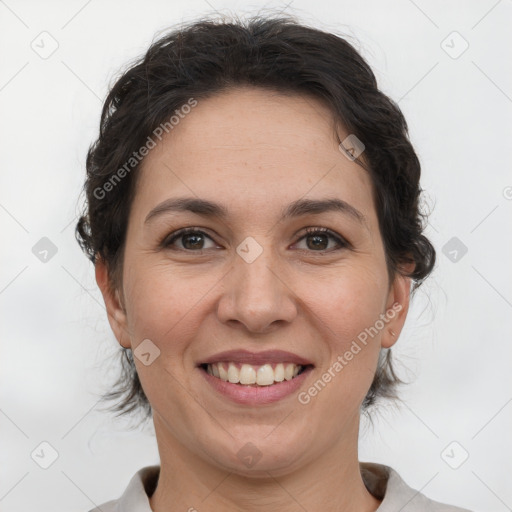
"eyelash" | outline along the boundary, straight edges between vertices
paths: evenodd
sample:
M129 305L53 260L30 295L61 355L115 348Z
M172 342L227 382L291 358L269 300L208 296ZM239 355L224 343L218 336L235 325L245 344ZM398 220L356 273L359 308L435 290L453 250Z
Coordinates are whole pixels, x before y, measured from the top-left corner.
M306 231L304 235L300 237L299 241L309 236L317 234L327 235L336 241L339 247L332 249L326 249L317 251L311 250L306 250L307 252L320 253L330 252L350 247L350 243L334 232L327 228L310 228L306 228ZM189 234L201 234L213 241L211 237L206 233L198 228L192 227L181 229L164 238L160 244L159 244L161 248L168 248L179 238ZM176 249L183 252L196 253L201 254L208 249L193 250L187 249Z

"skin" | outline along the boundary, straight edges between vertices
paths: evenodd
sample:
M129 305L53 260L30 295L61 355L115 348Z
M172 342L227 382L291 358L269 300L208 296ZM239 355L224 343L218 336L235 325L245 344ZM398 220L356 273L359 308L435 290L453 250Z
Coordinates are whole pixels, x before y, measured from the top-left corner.
M145 157L130 214L125 248L122 283L115 287L102 260L96 264L96 277L106 304L111 326L120 345L134 349L146 338L160 349L160 356L147 366L135 358L140 379L151 404L161 463L160 481L150 500L152 510L249 511L375 511L381 502L367 491L360 474L357 450L361 403L374 379L380 348L394 345L405 321L409 305L410 279L398 275L390 282L368 173L339 152L329 109L313 98L240 87L202 101ZM275 403L261 406L238 405L217 394L196 368L197 362L223 350L244 349L256 352L275 349L287 350L308 358L316 366L299 391L307 390L349 347L358 334L375 323L396 302L403 308L306 406L298 402L296 393ZM365 216L364 224L341 212L309 214L279 222L280 210L299 198L319 199L342 198ZM181 196L197 197L221 203L230 211L225 221L188 212L167 212L145 222L147 214L162 201ZM202 239L178 238L170 248L158 246L161 239L183 227L197 227L206 234ZM237 246L250 235L264 250L250 265L236 253ZM319 249L306 227L328 228L351 243L340 248L335 239L321 235ZM236 453L250 441L261 452L261 459L249 469Z

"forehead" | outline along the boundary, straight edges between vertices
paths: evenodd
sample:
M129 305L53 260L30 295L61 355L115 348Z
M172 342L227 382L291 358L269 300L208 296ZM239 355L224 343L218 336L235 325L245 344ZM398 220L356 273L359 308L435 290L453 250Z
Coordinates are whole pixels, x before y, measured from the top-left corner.
M366 171L343 155L338 148L332 113L323 103L309 96L286 94L254 88L242 88L223 92L207 99L199 99L197 105L183 117L144 159L137 187L136 202L155 204L172 196L191 195L218 200L220 195L225 204L238 208L259 208L263 205L274 204L280 208L284 202L290 202L302 197L339 197L371 216L372 205L371 180ZM341 138L349 134L340 132Z
M238 153L250 154L251 148L256 153L268 153L275 157L280 153L292 152L298 155L335 149L337 145L334 135L333 117L329 109L317 99L304 95L292 95L281 92L255 88L244 87L228 90L207 99L198 100L198 105L173 130L166 139L171 139L167 149L181 150L172 152L178 159L189 152L210 152L214 151L238 158Z

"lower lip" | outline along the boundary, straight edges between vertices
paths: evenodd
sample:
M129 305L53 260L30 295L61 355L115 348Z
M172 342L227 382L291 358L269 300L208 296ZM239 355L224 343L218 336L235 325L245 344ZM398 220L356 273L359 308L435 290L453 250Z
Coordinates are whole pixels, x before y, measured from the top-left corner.
M203 368L199 367L200 372L209 384L219 393L237 403L249 405L264 405L276 402L292 394L298 390L313 369L310 365L300 374L288 381L284 381L267 386L255 386L236 384L224 381L206 372Z

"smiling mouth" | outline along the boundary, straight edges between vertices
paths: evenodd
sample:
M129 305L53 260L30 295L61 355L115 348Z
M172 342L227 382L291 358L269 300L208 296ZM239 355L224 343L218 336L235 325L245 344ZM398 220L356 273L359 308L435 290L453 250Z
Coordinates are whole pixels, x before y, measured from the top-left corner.
M258 387L263 386L270 386L285 381L290 381L308 369L313 367L313 365L301 365L293 363L268 363L261 365L254 365L227 361L229 362L205 363L198 366L210 375L223 381L244 386Z

